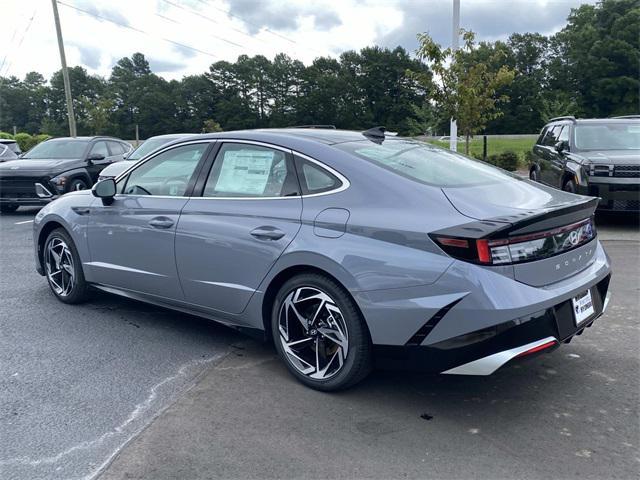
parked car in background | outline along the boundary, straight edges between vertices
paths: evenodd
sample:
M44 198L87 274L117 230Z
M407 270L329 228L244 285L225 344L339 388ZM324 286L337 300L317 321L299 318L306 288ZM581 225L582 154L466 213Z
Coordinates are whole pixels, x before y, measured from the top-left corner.
M71 137L50 139L40 143L17 159L9 162L0 163L0 211L6 213L16 211L20 206L43 205L67 192L88 189L97 181L100 171L114 162L122 161L124 156L132 150L131 145L117 138L105 137Z
M19 145L15 140L11 139L0 139L0 146L3 145L7 146L10 150L18 156L22 153L21 149Z
M108 166L100 172L99 180L107 178L114 178L126 170L142 158L153 151L162 146L173 141L197 134L168 134L151 137L141 144L127 156L125 158L123 162L119 162Z
M9 160L14 160L18 158L18 156L8 145L1 143L0 144L0 163L5 162Z
M380 127L363 132L292 128L206 134L173 142L146 156L123 175L101 181L90 191L71 192L46 206L34 217L35 264L60 302L78 303L86 299L88 286L222 322L274 342L279 355L293 376L308 386L322 390L345 388L363 379L375 364L451 374L489 375L507 362L559 346L586 331L607 307L610 263L591 222L597 200L539 185L479 161L416 140L386 136Z
M530 166L530 179L570 192L600 197L599 211L640 213L640 115L603 119L577 119L571 115L552 119L543 129L533 148L533 162Z
M448 142L451 140L451 136L442 136L438 138L438 141L444 142ZM466 140L462 137L455 137L457 138L457 142L463 142Z

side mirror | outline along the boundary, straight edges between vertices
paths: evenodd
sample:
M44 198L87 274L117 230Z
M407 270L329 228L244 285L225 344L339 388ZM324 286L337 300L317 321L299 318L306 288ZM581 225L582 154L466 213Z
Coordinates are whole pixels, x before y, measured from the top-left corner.
M91 154L86 158L87 162L97 161L104 160L105 158L105 156L101 154Z
M555 144L555 149L558 153L562 153L569 150L569 146L567 141L566 140L564 141L560 141Z
M113 199L116 194L116 184L114 178L107 178L96 183L92 188L92 193L94 196L102 199L105 205L110 205L113 201Z

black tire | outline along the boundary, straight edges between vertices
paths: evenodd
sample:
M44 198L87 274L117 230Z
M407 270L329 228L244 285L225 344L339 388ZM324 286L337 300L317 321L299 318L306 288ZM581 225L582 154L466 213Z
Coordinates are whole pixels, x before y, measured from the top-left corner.
M539 182L538 176L538 172L536 167L532 167L529 173L529 176L530 180L537 182Z
M562 191L563 190L570 193L577 193L577 187L575 182L572 178L568 180L567 179L563 185Z
M19 207L18 205L14 204L3 204L1 205L0 206L0 212L3 213L12 213L16 211Z
M334 280L324 275L313 273L296 275L288 280L281 288L276 296L272 310L272 335L277 352L293 376L307 386L320 391L334 391L350 387L364 379L372 369L372 346L367 326L353 300L346 290ZM331 320L342 318L341 325L346 327L347 344L348 346L346 356L342 356L342 351L335 342L327 341L327 335L315 334L324 351L322 358L328 358L326 347L337 349L332 358L339 354L342 360L331 360L326 364L340 365L330 377L319 379L310 377L293 364L283 345L286 341L280 330L280 317L285 300L298 291L302 291L306 289L320 291L328 296L340 311L331 313ZM316 327L310 325L308 332L316 331ZM317 329L321 331L323 320L315 320L321 322ZM314 340L311 340L308 348L313 349ZM298 329L304 332L304 327L297 323ZM338 331L326 327L325 331L334 332ZM317 350L319 345L316 341L315 345ZM316 314L317 319L323 316Z
M67 190L69 192L79 190L86 190L88 187L86 181L81 178L74 178L69 184Z
M88 292L89 288L83 273L81 261L74 243L69 234L63 228L59 228L52 231L47 238L44 244L43 251L43 266L48 283L53 294L61 301L68 304L76 304L84 302L88 297ZM55 257L48 258L48 251L53 242L59 243L61 241L67 247L72 259L73 280L71 288L66 293L58 292L61 283L64 288L64 278L61 282L59 278L49 275L54 267L49 265L48 261L55 261ZM63 270L59 265L58 267L59 272Z

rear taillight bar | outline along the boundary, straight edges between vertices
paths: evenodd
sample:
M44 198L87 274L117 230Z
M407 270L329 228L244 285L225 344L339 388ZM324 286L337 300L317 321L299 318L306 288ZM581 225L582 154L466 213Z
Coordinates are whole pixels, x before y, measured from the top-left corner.
M489 265L504 265L536 260L556 255L575 248L588 242L595 237L595 230L591 217L568 225L534 233L504 238L481 238L477 239L456 237L437 234L431 236L445 252L456 258L477 263Z

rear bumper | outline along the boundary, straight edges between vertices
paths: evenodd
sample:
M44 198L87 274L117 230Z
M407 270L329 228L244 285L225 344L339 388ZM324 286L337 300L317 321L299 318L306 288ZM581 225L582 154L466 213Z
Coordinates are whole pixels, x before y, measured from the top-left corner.
M489 375L502 366L516 359L522 358L530 353L549 351L564 343L569 343L575 335L580 335L602 315L608 304L610 274L590 287L595 313L577 327L575 323L570 299L530 315L471 332L428 345L400 346L374 345L374 349L377 367L383 369L397 369L438 373L472 375Z
M623 212L640 212L640 179L636 178L596 177L589 177L588 185L581 187L579 193L592 196L600 197L601 201L598 206L598 211Z

